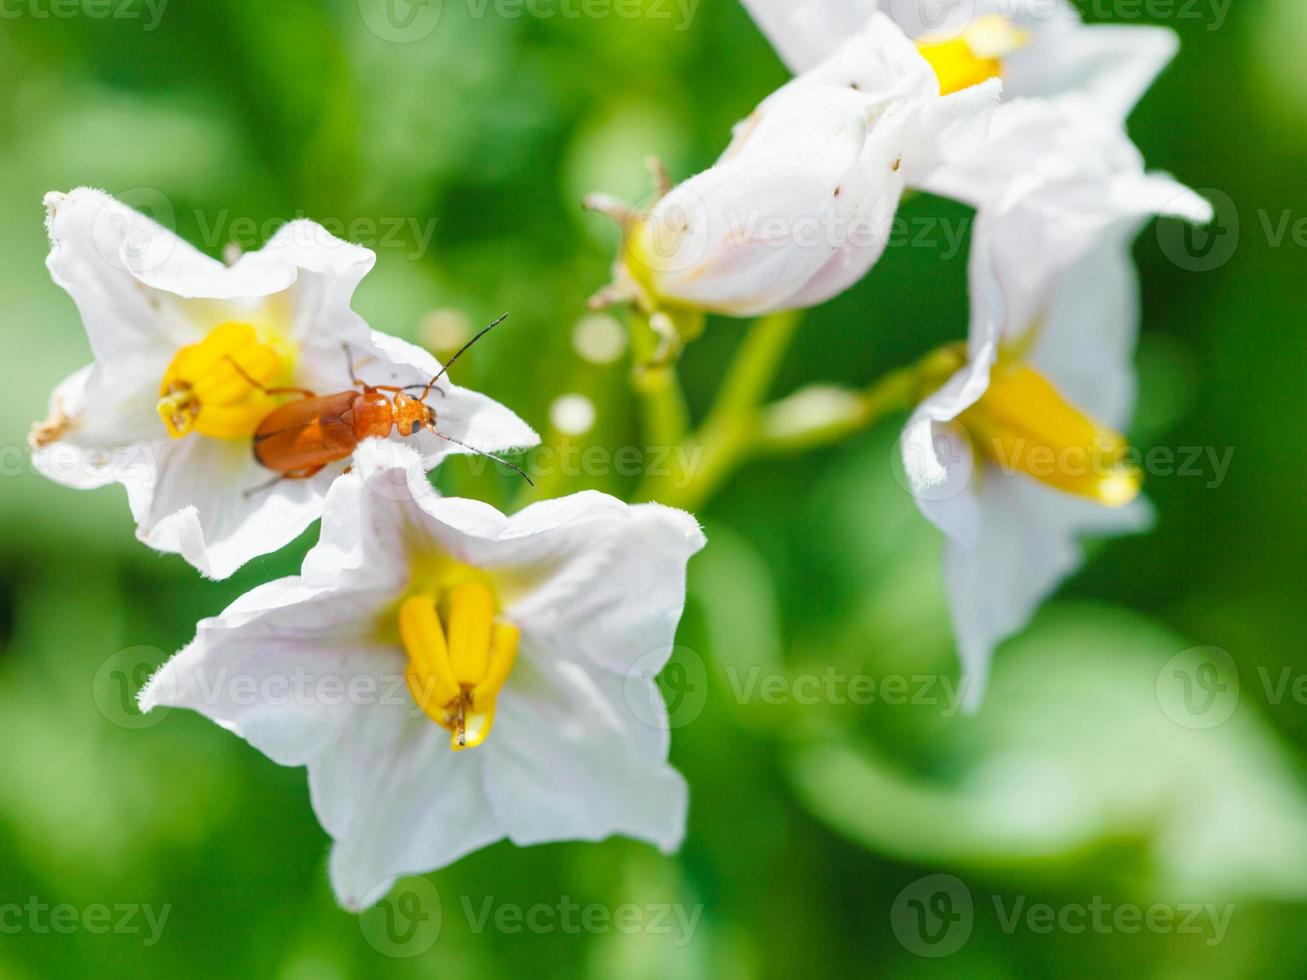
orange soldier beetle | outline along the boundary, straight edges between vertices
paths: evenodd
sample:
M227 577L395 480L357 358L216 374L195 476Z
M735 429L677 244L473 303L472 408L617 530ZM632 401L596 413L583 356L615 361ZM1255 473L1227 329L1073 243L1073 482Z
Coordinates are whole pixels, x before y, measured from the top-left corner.
M351 350L344 346L352 383L363 390L350 389L325 396L303 388L266 388L229 358L247 382L271 395L298 394L302 398L277 407L261 421L253 436L253 452L257 463L279 474L274 480L246 492L246 496L267 488L284 479L309 479L326 466L350 456L361 441L371 437L386 438L394 429L407 438L425 429L446 440L513 469L533 486L530 477L513 463L440 432L436 427L436 411L424 401L433 390L444 395L435 385L457 359L478 340L507 317L507 313L483 329L459 349L428 383L403 386L370 385L356 377ZM422 393L415 398L405 392L422 387Z

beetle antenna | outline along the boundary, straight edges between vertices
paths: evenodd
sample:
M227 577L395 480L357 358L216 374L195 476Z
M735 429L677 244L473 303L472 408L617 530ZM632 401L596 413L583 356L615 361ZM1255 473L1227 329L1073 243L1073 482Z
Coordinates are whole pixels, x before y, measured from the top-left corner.
M478 455L488 458L513 470L524 479L530 486L535 487L534 483L525 471L511 462L499 456L470 445L458 439L440 432L433 425L427 425L429 430L439 437L463 447Z
M248 499L258 494L269 490L287 477L279 474L277 477L248 489L242 492L242 499Z
M418 399L424 401L438 380L446 374L449 369L458 359L464 353L487 333L506 319L509 313L505 313L487 326L483 328L460 348L431 380L425 386L422 394ZM420 384L403 386L407 388L413 388L424 387Z
M352 385L357 386L364 383L357 378L352 349L348 343L343 343L342 346L346 357L348 369Z

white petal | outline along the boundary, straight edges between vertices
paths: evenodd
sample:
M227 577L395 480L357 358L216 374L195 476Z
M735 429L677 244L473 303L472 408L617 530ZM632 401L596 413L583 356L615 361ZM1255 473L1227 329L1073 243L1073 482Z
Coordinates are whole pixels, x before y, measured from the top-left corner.
M139 539L159 551L179 553L206 576L217 579L227 578L251 558L275 552L296 538L321 514L323 498L333 479L343 470L345 463L333 464L308 480L281 480L269 488L249 493L277 476L256 463L249 443L244 440L221 440L191 436L168 444L160 457L153 494L144 513L137 514Z
M863 153L869 119L868 106L843 94L814 90L805 122L791 129L783 147L769 139L747 142L746 152L735 154L677 187L655 207L648 220L662 254L648 256L655 293L662 298L737 315L750 315L779 308L820 271L844 243L858 198L841 190Z
M911 125L904 138L903 160L905 178L911 186L923 186L933 172L942 166L970 156L981 151L1002 93L1002 85L995 79L943 97L928 100L910 118Z
M331 878L342 905L355 910L379 900L397 875L434 869L503 836L486 801L476 753L452 754L447 733L429 721L413 702L403 681L404 653L371 638L378 615L393 602L393 592L310 588L299 578L287 578L262 586L238 600L219 617L201 622L195 641L162 667L140 695L143 711L165 704L196 710L249 742L280 765L308 765L312 804L322 825L335 840L331 860Z
M978 402L988 388L991 368L997 356L1000 334L1005 317L1005 306L987 237L978 233L973 240L969 264L970 291L972 308L967 363L939 389L921 401L910 418L901 437L901 452L909 489L923 514L951 538L967 544L975 540L983 516L976 497L974 482L979 465L966 434L953 422L968 408Z
M834 254L785 305L797 309L817 305L843 292L862 279L883 254L888 243L905 185L904 152L907 121L906 114L890 110L876 122L867 139L857 166L842 180L841 191L854 206L842 219L848 226L847 239Z
M1008 57L1004 67L1004 82L1010 97L1050 97L1071 92L1081 94L1115 120L1123 121L1165 66L1174 58L1180 44L1174 32L1167 28L1131 25L1127 26L1107 25L1085 26L1076 19L1056 18L1039 20L1029 45Z
M336 495L356 497L364 525L382 536L379 548L394 551L400 538L411 554L434 550L502 577L501 596L507 614L537 646L556 658L589 661L622 673L655 651L668 656L684 604L686 563L706 542L692 516L657 504L631 505L592 490L533 504L509 518L479 501L438 497L426 482L416 455L406 447L371 440L356 456L357 480L347 477L332 492L332 511L337 508ZM360 551L333 526L324 526L323 538L331 547L332 565L354 565Z
M329 865L332 884L340 903L348 909L360 911L384 897L396 877L438 869L504 836L487 799L482 748L453 753L449 746L449 733L409 707L372 704L330 748L309 764L310 790L315 813L334 841Z
M222 272L222 264L203 255L169 230L100 191L81 187L67 194L51 193L44 197L51 248L46 264L54 281L66 290L76 303L97 361L109 367L119 358L149 357L199 338L184 317L175 316L157 292L142 276L141 270L182 269L188 277L217 276Z
M193 709L241 737L282 766L300 766L311 761L379 700L391 695L406 703L408 696L402 687L403 656L394 647L379 646L370 636L375 618L392 600L391 594L314 590L297 578L286 578L265 584L245 595L217 617L201 621L195 639L158 671L140 695L142 711L163 705Z
M338 239L319 224L306 220L297 220L282 226L274 237L258 252L244 254L228 273L230 294L236 296L261 296L291 288L291 339L320 349L334 348L337 355L342 341L365 342L370 332L364 320L351 310L352 297L359 284L375 264L375 254L369 249Z
M920 101L940 94L938 78L929 64L920 54L916 46L889 17L880 12L862 20L860 28L821 62L796 80L795 84L819 84L840 87L854 87L865 95L878 97L885 102L899 100Z
M33 451L33 466L46 477L67 486L88 490L115 482L141 487L152 486L158 459L166 447L166 439L159 439L161 426L155 409L159 374L152 374L153 366L144 370L124 370L110 379L101 365L89 364L57 386L50 400L50 415L63 414L69 421L58 441ZM120 360L118 365L131 364Z
M1023 628L1042 603L1082 563L1080 537L1123 534L1145 530L1151 522L1151 508L1142 498L1123 508L1113 509L1045 487L1032 480L1000 474L991 469L979 486L979 500L983 515L976 541L969 547L954 541L947 546L945 558L945 583L965 674L965 705L974 710L983 696L993 650L1002 640Z
M296 221L285 225L261 251L246 254L230 268L198 251L167 229L100 191L82 188L67 194L47 194L46 202L52 250L47 263L53 276L76 300L98 361L107 365L121 356L152 355L197 341L224 316L239 315L265 298L285 293L289 303L291 340L321 344L368 337L366 325L350 308L351 295L376 258L370 250L338 240L312 221Z
M1141 220L1153 214L1173 214L1200 221L1210 217L1210 206L1197 195L1166 177L1144 173L1141 157L1119 127L1089 113L1082 102L1064 99L1056 105L1028 100L1004 104L996 111L993 137L975 158L939 169L926 183L935 191L958 197L980 206L973 240L985 242L1001 286L1005 311L1004 334L1011 337L1020 335L1047 316L1058 285L1076 263L1119 226L1137 227Z
M993 114L990 136L977 151L929 174L924 188L988 210L1028 209L1031 229L1046 223L1045 240L1068 234L1081 239L1086 222L1104 227L1126 217L1170 214L1201 222L1211 218L1210 206L1191 191L1163 176L1144 173L1144 160L1119 123L1104 116L1083 98L1069 95L1054 99L1019 99L1001 104ZM1042 248L1032 245L1027 252L1038 256Z
M1028 358L1031 364L1048 378L1069 402L1097 420L1119 431L1127 428L1133 414L1136 380L1133 362L1140 317L1138 276L1130 250L1140 222L1128 219L1106 233L1056 284L1044 319Z
M319 541L306 556L302 572L306 584L317 589L380 589L397 596L408 583L410 557L430 542L427 516L420 501L437 496L415 451L398 443L372 439L359 446L352 472L335 479L326 495ZM477 504L496 515L494 508Z
M877 9L876 0L842 0L836 3L829 0L744 0L744 5L784 62L796 74L804 72L818 64L846 40L858 32Z
M687 561L705 545L705 538L691 515L654 504L628 506L597 493L585 493L528 508L511 520L510 539L528 563L548 559L552 573L535 588L528 588L510 605L509 614L537 644L556 658L583 658L625 674L638 662L652 667L649 657L669 657L685 600L685 572Z
M487 742L487 791L497 819L514 842L522 845L569 839L599 840L618 833L649 841L665 851L676 850L684 834L688 793L683 779L667 762L666 728L648 724L648 719L665 715L660 694L652 681L636 682L604 669L589 669L574 661L554 661L544 652L525 651L530 659L517 666L500 698L494 730ZM651 705L660 713L650 716Z

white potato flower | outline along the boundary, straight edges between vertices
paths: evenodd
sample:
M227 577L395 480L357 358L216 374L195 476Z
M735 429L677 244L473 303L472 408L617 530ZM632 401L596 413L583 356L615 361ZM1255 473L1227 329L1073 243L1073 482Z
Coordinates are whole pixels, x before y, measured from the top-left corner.
M354 290L376 261L372 251L337 239L310 220L288 223L259 251L243 255L230 267L197 251L173 233L99 191L85 188L46 196L51 251L47 263L51 276L73 297L85 325L94 361L56 387L48 418L31 431L35 465L42 474L67 486L86 489L123 483L140 540L159 551L179 553L208 577L225 578L253 557L277 551L319 517L327 487L349 462L343 459L304 479L284 479L261 492L251 492L276 476L254 458L251 439L258 424L287 398L264 390L293 387L330 395L353 387L348 356L369 384L404 386L430 381L440 367L430 353L370 328L350 307ZM430 397L446 440L424 430L413 437L429 468L450 452L506 450L538 443L537 435L506 407L445 380Z
M1075 106L1075 115L1097 117L1099 126L1122 128L1131 110L1179 49L1175 33L1167 28L1138 25L1086 25L1068 0L886 0L880 5L915 42L916 48L935 73L942 93L964 93L1001 79L1003 103L996 108L989 138L971 142L924 176L923 189L978 205L975 194L967 195L967 172L983 171L991 178L1010 182L1017 191L1026 186L1031 170L1078 166L1077 156L1091 147L1092 136L1076 143L1084 129L1059 127L1056 139L1039 140L1033 130L1013 154L1014 144L1000 135L1032 117L1026 106L1034 99L1057 107ZM857 33L877 4L875 0L743 0L784 61L794 72L809 72Z
M193 709L239 735L282 766L307 766L313 807L333 842L329 873L340 902L356 910L380 900L398 875L431 871L504 837L520 845L625 834L673 851L685 834L686 783L668 763L669 733L665 704L653 678L668 660L685 600L685 565L705 540L692 516L654 504L630 505L594 491L534 504L510 518L477 501L439 497L428 484L419 455L405 445L370 440L358 449L354 469L328 491L320 541L306 557L301 575L260 586L199 627L197 637L155 675L139 697L143 711L165 704Z
M733 140L713 167L668 190L646 213L624 214L611 201L591 199L593 206L612 211L624 222L624 241L613 284L600 299L632 301L648 312L673 316L705 311L744 316L813 305L840 293L861 278L883 253L905 186L921 186L935 169L964 153L982 138L998 94L998 83L988 83L945 97L930 65L891 20L877 13L813 67L764 100L750 116L736 126Z
M903 433L902 454L909 484L922 510L948 537L945 559L946 587L973 708L980 700L994 646L1025 626L1039 605L1081 562L1079 537L1142 530L1150 520L1137 457L1122 434L1132 417L1135 391L1133 356L1139 321L1138 283L1130 249L1141 225L1155 213L1203 223L1212 217L1208 202L1165 176L1145 173L1137 152L1119 129L1094 114L1034 101L1014 104L996 145L1019 156L1022 141L1072 139L1083 147L1074 165L1032 173L1019 191L997 176L992 183L973 173L972 187L995 194L980 206L971 252L971 328L967 348L941 360L937 389L920 402Z
M1103 113L1122 121L1179 48L1175 33L1167 28L1139 25L1086 25L1069 0L881 0L752 0L742 1L787 66L797 74L809 71L861 29L877 8L892 17L936 70L943 92L956 92L988 79L1002 79L1004 98L1053 97L1073 92L1088 97Z

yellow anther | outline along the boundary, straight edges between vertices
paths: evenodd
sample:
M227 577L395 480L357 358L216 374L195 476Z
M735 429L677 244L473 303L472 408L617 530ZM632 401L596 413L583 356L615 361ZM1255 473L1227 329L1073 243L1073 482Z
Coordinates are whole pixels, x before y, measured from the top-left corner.
M420 595L410 597L401 604L399 612L400 636L410 661L405 673L406 682L420 708L437 723L445 724L445 707L459 696L460 690L450 663L445 636L438 618L434 599L429 596Z
M495 624L490 652L488 667L481 681L474 686L471 692L472 703L480 708L488 704L493 708L494 699L502 688L515 662L520 638L520 630L514 625L507 623Z
M488 664L495 610L493 597L483 582L469 581L455 586L449 593L448 635L450 656L456 678L461 685L474 686L485 676Z
M493 727L495 710L493 703L487 709L481 710L468 709L462 717L462 725L455 729L451 738L451 750L457 751L478 746L484 742Z
M399 609L400 635L409 659L405 677L415 701L427 716L451 732L451 748L456 751L481 745L493 726L497 695L507 680L515 661L521 631L507 622L495 623L495 596L484 583L473 579L453 586L447 593L447 627L442 629L435 598L424 593L405 599Z
M934 40L928 37L918 41L918 50L931 65L939 79L942 95L951 94L1002 75L1004 58L1029 43L1029 32L1014 25L1010 19L1000 14L989 14L977 18L957 37Z
M178 349L161 382L157 410L171 437L180 438L193 431L215 438L248 438L278 402L259 387L275 386L285 373L285 357L275 348L261 339L252 324L229 322L217 326L201 342Z
M986 394L958 418L971 435L978 450L1005 470L1020 472L1048 486L1113 507L1123 506L1137 497L1142 483L1140 471L1126 459L1130 446L1122 435L1090 418L1065 400L1047 379L1023 363L998 364L995 368Z

